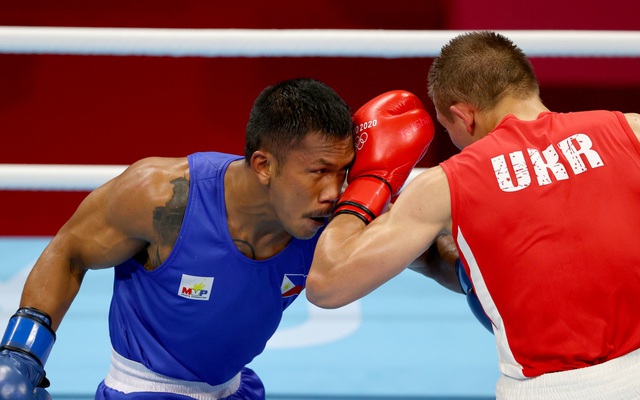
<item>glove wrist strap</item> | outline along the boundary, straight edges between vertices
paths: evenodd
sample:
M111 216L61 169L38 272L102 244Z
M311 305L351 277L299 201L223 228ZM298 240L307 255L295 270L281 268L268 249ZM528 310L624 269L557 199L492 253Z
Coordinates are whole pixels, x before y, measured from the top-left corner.
M55 332L50 328L51 318L45 313L33 308L23 307L18 310L10 319L7 328L0 344L0 349L7 349L25 352L32 356L44 367L56 338Z
M348 186L338 202L334 216L345 213L354 215L360 218L367 224L371 222L385 210L391 198L391 190L389 184L381 178L374 176L365 175L357 178L352 182Z

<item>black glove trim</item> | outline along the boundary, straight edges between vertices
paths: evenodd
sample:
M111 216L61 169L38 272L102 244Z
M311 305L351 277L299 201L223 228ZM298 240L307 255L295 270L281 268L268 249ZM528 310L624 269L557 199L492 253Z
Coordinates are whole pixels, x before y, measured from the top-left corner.
M38 387L43 388L47 389L46 388L50 387L50 382L48 378L46 376L46 371L43 371L44 373L40 381L37 386Z
M344 202L339 202L336 206L337 211L334 215L342 213L347 213L359 216L361 219L366 220L366 218L360 214L355 211L351 210L340 210L340 207L345 206L351 206L357 208L361 210L373 220L377 217L373 212L363 205L359 203L352 201L342 201ZM370 222L368 220L364 222L367 224Z
M33 307L26 306L18 309L14 315L20 315L34 319L35 319L42 323L46 326L50 328L52 319L47 313L38 309Z
M36 361L41 367L45 367L44 366L40 360L32 353L24 349L16 347L9 345L2 345L4 346L0 346L0 351L5 350L7 350L20 353L28 356L32 359Z
M337 215L342 214L346 214L353 215L357 217L362 220L365 224L366 225L368 225L370 221L365 218L362 214L352 210L348 210L344 209L345 210L340 210L335 213L334 212L334 217Z

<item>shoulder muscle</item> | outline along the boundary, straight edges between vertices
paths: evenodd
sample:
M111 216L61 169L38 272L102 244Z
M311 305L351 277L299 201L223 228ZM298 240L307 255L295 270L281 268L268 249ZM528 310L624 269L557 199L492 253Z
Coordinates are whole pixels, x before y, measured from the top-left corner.
M121 174L90 193L55 238L55 244L72 258L79 260L82 265L93 268L107 267L130 258L149 244L153 243L157 244L163 240L155 221L159 210L177 199L174 190L177 184L183 193L176 202L185 202L188 191L188 166L186 159L148 158L134 163Z
M181 221L188 196L189 184L189 172L186 158L147 158L132 164L124 173L107 184L102 188L109 212L108 217L116 224L131 229L131 234L143 236L150 241L158 235L162 237L161 226L175 224L176 212L183 211L179 217Z

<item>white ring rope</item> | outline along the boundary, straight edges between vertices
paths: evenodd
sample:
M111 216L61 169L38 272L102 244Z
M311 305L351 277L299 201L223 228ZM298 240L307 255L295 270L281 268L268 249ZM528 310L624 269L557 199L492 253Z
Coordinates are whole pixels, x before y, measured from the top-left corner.
M434 57L445 43L464 31L342 30L282 30L204 29L76 28L42 27L6 27L0 27L0 53L19 54L130 55L142 56L205 57L276 57L280 56L299 57L372 57L379 58ZM500 32L508 36L531 57L640 57L640 31L596 31L509 30ZM91 191L121 173L127 167L122 165L42 165L0 164L0 190L34 190ZM424 169L416 168L409 180Z
M435 57L446 42L464 31L372 30L284 29L170 29L136 28L5 27L0 27L0 53L21 54L63 54L86 55L204 57L369 57L381 58ZM532 30L501 30L531 57L640 57L640 31Z
M94 189L123 172L128 167L124 165L37 165L15 164L0 164L0 190L36 190L59 191L90 191Z
M11 164L0 164L0 190L49 191L91 191L123 172L129 166L123 165L34 165ZM408 179L412 179L425 168L415 168Z

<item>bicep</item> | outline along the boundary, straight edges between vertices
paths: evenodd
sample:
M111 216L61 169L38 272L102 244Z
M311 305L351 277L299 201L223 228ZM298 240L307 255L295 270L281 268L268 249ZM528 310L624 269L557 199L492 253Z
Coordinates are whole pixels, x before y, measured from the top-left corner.
M429 170L419 175L409 183L388 213L383 215L379 221L380 225L381 245L388 241L390 247L394 249L395 257L399 257L398 264L407 265L422 255L442 232L450 232L451 217L449 189L446 178L442 169L438 167Z

